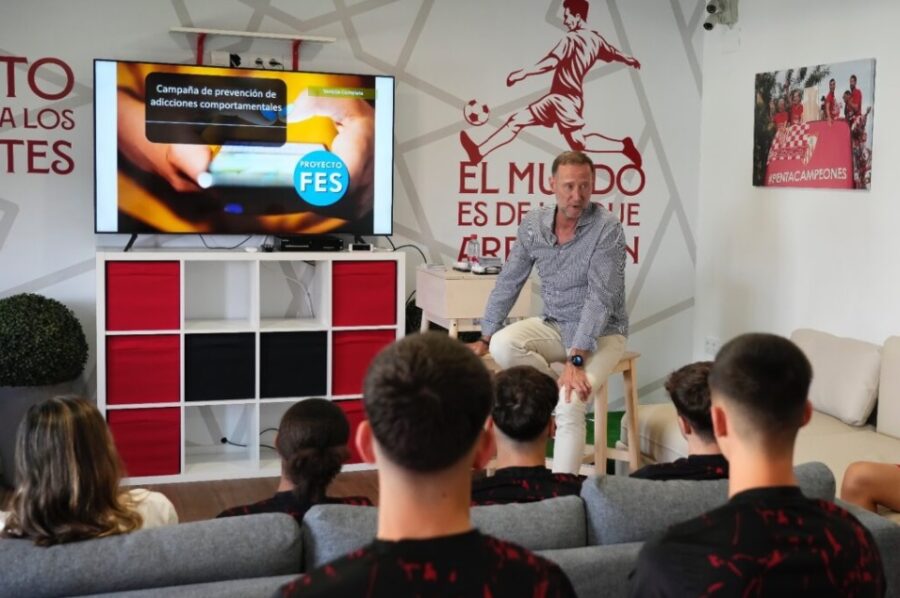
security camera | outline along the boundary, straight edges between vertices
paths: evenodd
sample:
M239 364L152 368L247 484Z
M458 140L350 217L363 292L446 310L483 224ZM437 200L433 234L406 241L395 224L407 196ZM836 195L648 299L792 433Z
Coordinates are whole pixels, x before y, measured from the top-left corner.
M710 31L718 24L725 25L729 27L733 26L737 21L738 13L737 4L738 0L708 0L706 7L706 11L710 14L703 23L703 27L706 31Z

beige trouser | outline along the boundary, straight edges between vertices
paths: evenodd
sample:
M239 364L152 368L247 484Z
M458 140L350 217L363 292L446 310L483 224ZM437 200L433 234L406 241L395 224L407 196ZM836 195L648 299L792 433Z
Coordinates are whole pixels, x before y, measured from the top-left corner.
M568 361L558 324L545 322L541 317L533 317L508 325L493 335L490 344L490 353L498 365L505 369L514 366L529 365L557 379L559 374L550 367L551 363ZM559 401L556 408L556 433L554 447L553 472L578 473L582 460L586 434L585 416L588 405L588 397L574 396L568 402L564 399L569 389L561 388ZM598 392L626 350L626 338L621 335L610 335L597 338L597 350L587 359L585 370L593 392Z

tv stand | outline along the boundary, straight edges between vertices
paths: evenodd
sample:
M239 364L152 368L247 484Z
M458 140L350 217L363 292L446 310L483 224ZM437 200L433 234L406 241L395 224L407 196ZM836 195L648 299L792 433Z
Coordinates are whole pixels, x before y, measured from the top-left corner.
M309 252L305 253L213 252L200 249L139 249L128 252L97 252L97 405L109 425L129 477L125 484L146 484L280 476L280 458L271 448L273 431L290 405L312 396L333 400L346 414L353 430L363 420L362 385L366 368L379 350L405 334L405 254L396 253ZM369 469L356 455L343 470Z
M136 233L132 233L123 251L124 252L128 252L132 247L137 238L138 234Z

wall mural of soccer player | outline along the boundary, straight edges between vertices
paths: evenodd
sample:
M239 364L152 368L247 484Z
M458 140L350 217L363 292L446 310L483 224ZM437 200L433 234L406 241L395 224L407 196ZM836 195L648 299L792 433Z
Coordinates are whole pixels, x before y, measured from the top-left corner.
M640 63L636 58L625 55L606 41L598 32L586 28L589 0L563 0L563 22L568 31L564 37L534 66L513 71L507 77L507 86L512 86L529 77L554 71L549 93L511 116L505 124L479 145L464 130L460 134L460 141L470 163L478 163L494 150L511 142L524 128L536 125L548 127L556 126L572 150L593 154L621 153L639 169L643 158L630 137L614 138L595 132L585 132L583 84L585 76L597 62L619 62L636 69L640 69Z

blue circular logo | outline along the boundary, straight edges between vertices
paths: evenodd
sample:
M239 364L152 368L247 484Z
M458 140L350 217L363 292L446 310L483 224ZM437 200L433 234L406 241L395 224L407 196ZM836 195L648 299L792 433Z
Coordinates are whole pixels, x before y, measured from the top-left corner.
M323 207L332 205L340 200L346 193L350 182L348 169L342 159L334 153L323 150L318 150L306 154L298 160L294 173L294 186L297 192L304 201L315 206Z

